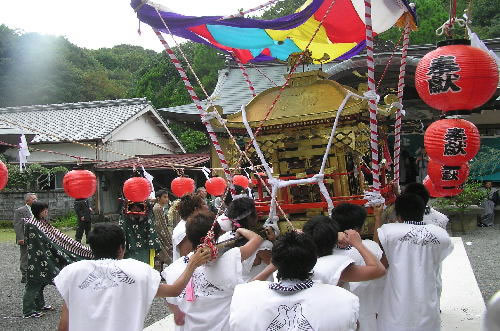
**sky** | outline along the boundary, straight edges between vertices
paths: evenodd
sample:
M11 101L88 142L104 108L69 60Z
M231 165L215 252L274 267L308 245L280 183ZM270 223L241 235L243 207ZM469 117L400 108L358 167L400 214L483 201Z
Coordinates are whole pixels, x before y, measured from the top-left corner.
M106 47L111 47L121 44L131 44L158 51L163 49L161 45L149 26L141 24L141 35L137 34L138 26L138 21L133 10L130 6L130 0L17 0L13 1L5 0L0 0L0 24L6 24L9 28L18 29L27 32L35 32L66 37L71 42L81 47L96 49ZM242 8L246 10L267 2L267 0L158 0L154 1L163 5L180 14L197 16L210 15L228 15L237 13L238 9Z

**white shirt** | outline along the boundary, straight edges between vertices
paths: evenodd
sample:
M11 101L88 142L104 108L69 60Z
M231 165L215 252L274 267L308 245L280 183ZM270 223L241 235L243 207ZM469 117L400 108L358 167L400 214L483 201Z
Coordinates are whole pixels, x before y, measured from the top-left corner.
M256 276L266 268L269 265L263 262L257 265L254 265L255 260L259 251L267 250L272 251L273 244L268 240L264 240L260 245L258 249L248 258L242 262L242 278L244 282L248 282ZM234 238L236 234L235 232L226 232L218 238L218 243ZM272 281L274 276L270 275L267 280Z
M432 208L430 208L430 210L429 214L424 214L423 221L424 223L429 224L433 224L442 228L446 230L446 227L449 220L447 216L444 214Z
M314 282L311 287L291 293L286 293L270 288L270 284L277 284L266 281L254 281L249 283L238 285L235 289L230 309L230 331L237 331L352 331L356 330L359 305L358 298L340 287Z
M175 227L172 232L173 260L174 261L180 258L181 257L180 252L178 245L183 241L186 236L186 221L185 221L181 219Z
M349 288L352 293L358 296L360 303L359 317L360 327L359 331L376 331L376 314L378 310L385 280L384 278L369 281L359 282L349 282ZM364 266L366 265L363 258L357 249L353 247L349 247L348 249L342 249L338 248L334 250L334 254L347 256L354 261L355 265ZM383 252L378 244L371 240L363 240L363 245L379 260L382 258Z
M318 258L316 264L313 269L313 280L323 283L323 284L338 285L341 274L346 267L354 263L354 260L346 256L342 255L332 254L334 255L329 255Z
M66 304L69 312L69 331L105 330L110 331L138 331L144 329L144 321L160 285L160 274L148 265L142 262L132 259L115 260L110 258L102 260L87 260L75 262L63 268L53 281Z
M229 330L229 308L235 285L243 283L242 276L242 268L240 248L233 248L226 252L214 262L198 267L193 274L191 281L193 286L195 299L194 301L187 301L186 292L186 288L178 297L172 298L167 298L167 302L176 305L186 314L185 319L185 324L182 326L176 326L175 330L204 331L212 330L220 331ZM172 284L180 275L183 272L187 265L184 258L180 258L167 267L162 273L168 284Z
M386 224L378 229L379 238L389 264L388 270L377 321L378 331L427 331L440 330L440 322L439 301L437 295L437 270L440 263L453 251L453 245L447 232L436 225L426 225L422 222L418 222L425 225L416 225L404 223L398 223Z

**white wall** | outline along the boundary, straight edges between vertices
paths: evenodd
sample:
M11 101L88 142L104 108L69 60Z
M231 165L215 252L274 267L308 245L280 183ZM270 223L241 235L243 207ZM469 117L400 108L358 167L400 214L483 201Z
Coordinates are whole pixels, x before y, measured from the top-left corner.
M166 134L163 130L159 128L151 118L152 114L148 112L130 122L111 136L110 141L119 141L140 139L148 141L170 150L173 154L178 148L173 146L168 140Z
M103 150L99 151L99 159L107 161L114 161L126 159L138 155L170 154L173 154L172 150L156 145L146 141L134 140L124 140L120 141L112 141L108 142L104 145L105 151ZM128 155L128 156L121 155L116 153L120 153Z
M93 159L97 158L95 149L76 144L68 143L55 143L51 144L28 144L31 154L28 158L28 163L54 163L58 162L75 163L78 161L74 158L63 155L45 152L34 151L33 148L68 154L83 157L87 157ZM5 153L9 158L18 161L18 149L8 149ZM89 145L95 146L95 143L88 142Z

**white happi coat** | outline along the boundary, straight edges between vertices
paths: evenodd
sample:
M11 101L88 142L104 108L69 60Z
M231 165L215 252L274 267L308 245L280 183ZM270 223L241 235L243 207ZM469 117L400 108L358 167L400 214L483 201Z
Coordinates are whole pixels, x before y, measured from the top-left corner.
M143 330L145 318L159 287L161 278L158 272L145 263L132 259L117 260L113 259L106 259L102 260L86 260L75 262L63 268L53 281L66 304L69 312L69 331L101 330L112 331L138 331Z
M235 289L230 311L230 331L356 331L359 306L358 298L346 290L336 286L318 283L311 281L307 282L291 282L273 283L265 281L255 281L239 285ZM279 289L280 285L290 289L296 288L300 290L288 292ZM271 285L276 286L275 289L270 289Z
M348 282L349 290L354 294L358 296L360 302L359 321L359 331L377 331L376 318L376 314L378 310L385 281L385 277L369 281L357 282ZM355 265L364 266L366 265L364 259L356 248L350 246L346 248L337 248L333 251L335 255L343 255L348 257L354 261ZM382 258L383 252L377 243L371 240L363 240L363 245L379 260Z
M378 331L433 331L440 330L440 323L439 300L437 294L437 282L438 266L453 249L453 245L447 231L435 225L427 225L422 222L407 222L401 223L386 224L378 229L378 235L389 265L377 320Z
M233 248L226 252L214 262L210 262L197 268L193 274L191 281L194 292L194 301L187 301L186 288L178 297L170 298L166 298L168 303L176 305L186 314L185 319L185 324L182 326L176 326L175 330L190 331L222 331L229 330L229 308L235 285L243 283L242 276L242 266L240 248ZM162 274L168 284L172 284L180 276L187 266L188 258L181 257L166 268Z

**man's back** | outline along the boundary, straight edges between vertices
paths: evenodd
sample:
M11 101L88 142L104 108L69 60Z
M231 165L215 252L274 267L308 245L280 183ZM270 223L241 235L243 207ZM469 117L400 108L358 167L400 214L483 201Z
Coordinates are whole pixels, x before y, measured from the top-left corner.
M336 286L306 281L295 285L291 292L284 292L276 288L271 289L271 287L280 284L262 281L256 281L236 286L231 305L230 324L230 331L251 331L256 330L279 331L283 330L324 331L355 331L358 316L359 302L356 296L341 288Z
M14 229L16 233L16 239L17 241L22 240L24 240L24 219L31 218L32 216L29 206L25 205L24 206L17 208L14 213L14 219L13 221Z
M159 273L146 264L132 259L117 260L113 259L104 259L100 260L88 260L76 262L64 268L54 280L55 285L63 298L69 310L69 331L88 330L126 330L135 331L142 330L145 317L156 294L160 283L160 277Z
M404 223L384 224L378 231L380 241L389 264L386 282L382 298L381 307L379 311L378 324L379 331L392 330L432 331L440 329L439 306L437 295L437 270L439 265L446 256L450 254L453 248L450 238L445 230L435 225L427 225L421 221Z

